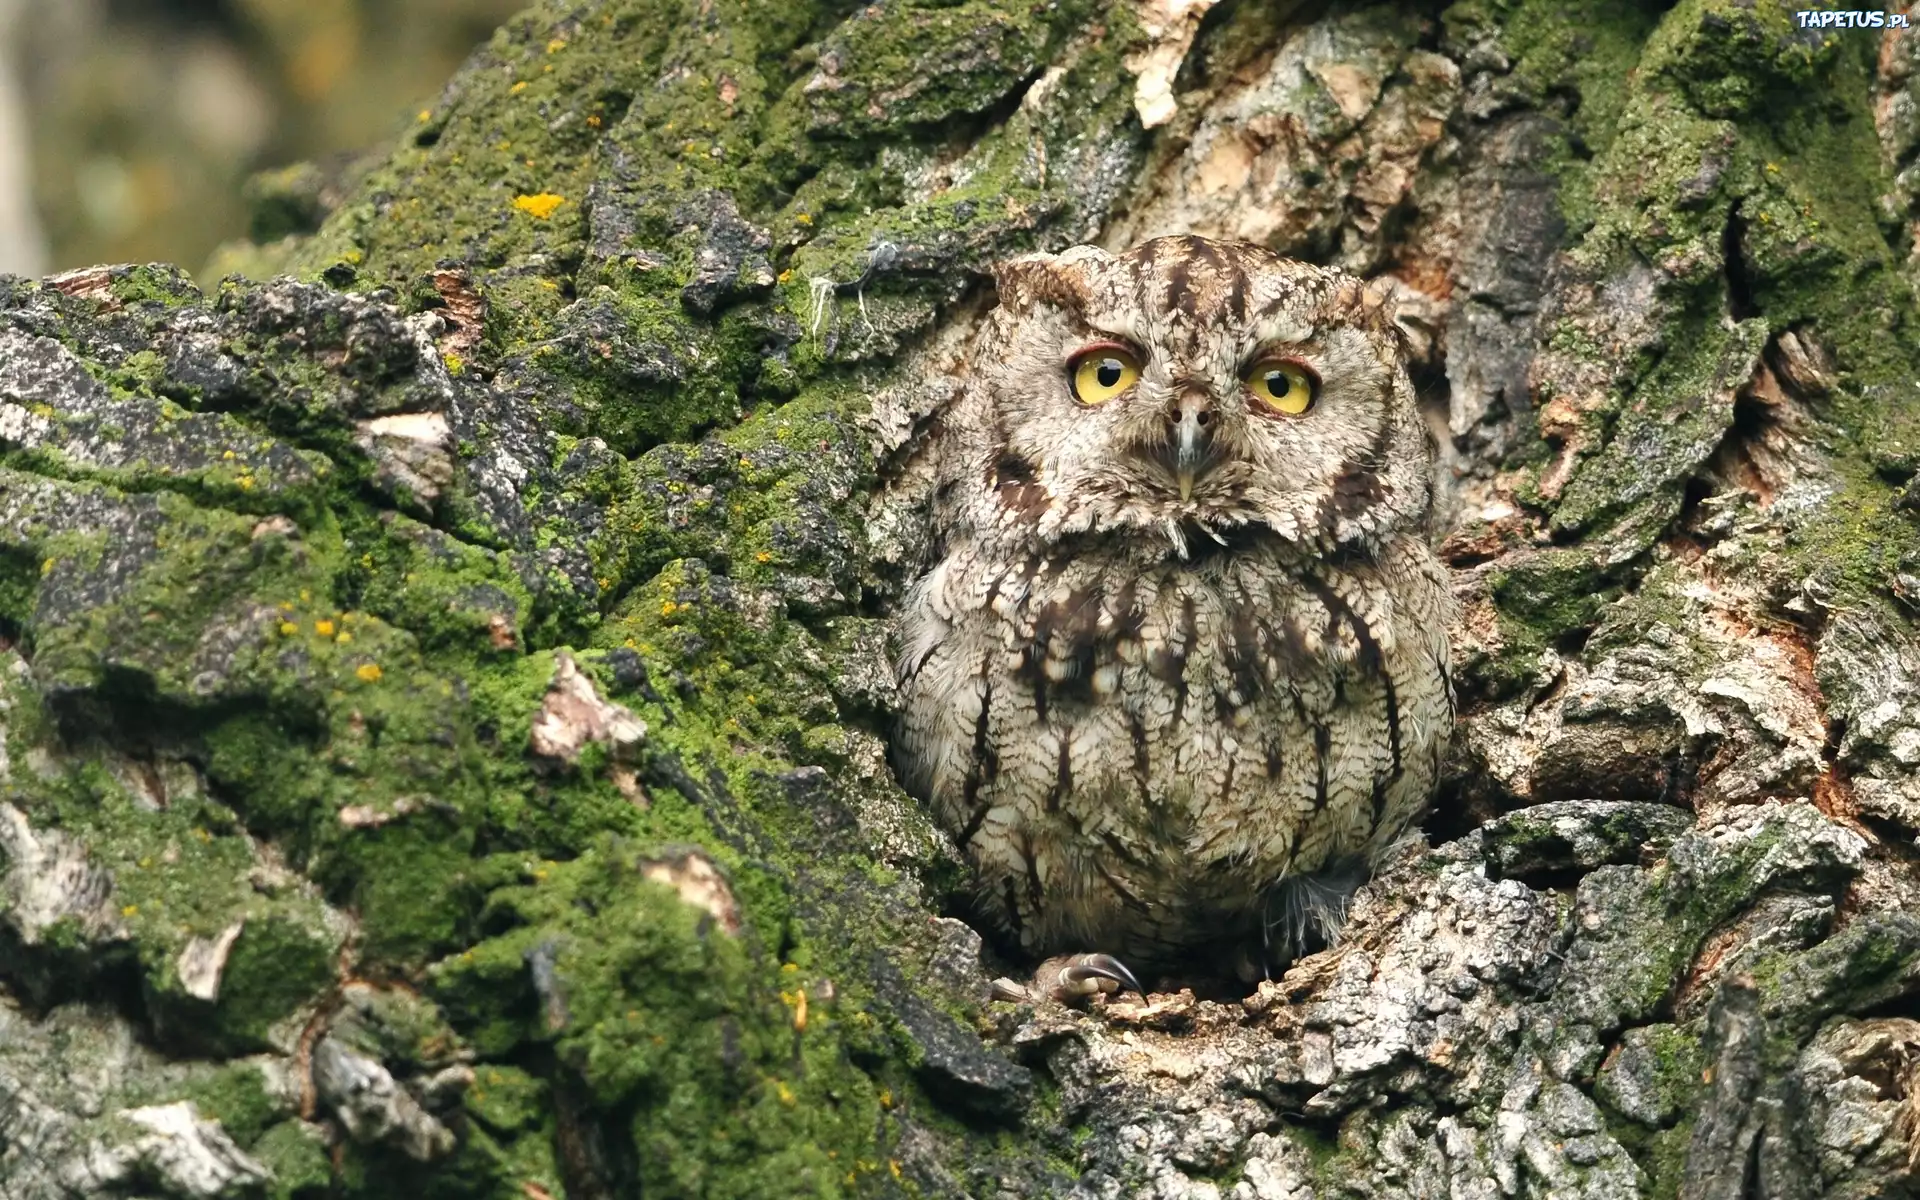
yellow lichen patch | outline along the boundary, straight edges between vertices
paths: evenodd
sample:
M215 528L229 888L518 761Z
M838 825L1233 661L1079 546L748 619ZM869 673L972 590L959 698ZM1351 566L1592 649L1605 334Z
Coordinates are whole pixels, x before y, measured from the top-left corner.
M323 619L315 622L314 628L316 634L322 637L333 637L335 632L335 623L331 620Z
M565 203L564 197L550 193L517 196L512 203L515 208L541 220L548 220L558 208Z
M363 683L377 683L382 677L383 671L377 664L367 663L356 668L356 675Z

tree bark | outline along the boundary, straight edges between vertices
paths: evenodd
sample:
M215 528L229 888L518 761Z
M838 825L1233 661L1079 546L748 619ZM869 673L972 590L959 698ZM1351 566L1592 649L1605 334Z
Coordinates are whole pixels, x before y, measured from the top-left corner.
M3 287L0 355L0 1196L274 1196L1895 1197L1920 1191L1920 853L1920 406L1914 303L1920 104L1911 34L1801 27L1777 0L1468 0L1446 7L1142 0L1029 3L545 0L504 28L315 235L262 251L293 277L202 293L169 268L104 268ZM1242 238L1392 282L1441 455L1438 542L1457 574L1459 734L1427 836L1360 893L1345 941L1237 1000L1174 993L1075 1010L989 1001L996 952L960 919L964 865L887 771L887 617L926 558L923 439L964 378L997 257L1181 231Z

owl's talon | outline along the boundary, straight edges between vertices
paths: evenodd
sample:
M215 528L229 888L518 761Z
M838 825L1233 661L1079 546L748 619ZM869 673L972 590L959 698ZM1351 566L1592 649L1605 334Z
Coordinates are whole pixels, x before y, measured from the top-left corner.
M1058 969L1053 987L1045 989L1056 999L1064 1002L1089 997L1095 994L1110 994L1128 990L1145 995L1145 989L1126 965L1114 957L1104 954L1085 954L1068 958Z

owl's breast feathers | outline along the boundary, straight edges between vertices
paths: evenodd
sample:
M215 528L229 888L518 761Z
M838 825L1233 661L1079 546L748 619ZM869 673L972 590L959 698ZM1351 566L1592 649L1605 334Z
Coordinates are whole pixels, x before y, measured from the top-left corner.
M1019 557L993 545L963 539L915 591L901 623L904 718L896 747L903 777L969 853L979 870L987 906L1037 952L1094 946L1153 962L1183 947L1229 935L1257 920L1258 901L1280 881L1342 859L1375 857L1414 819L1431 790L1452 717L1445 631L1449 599L1443 570L1422 542L1407 536L1373 554L1304 562L1259 545L1226 548L1190 562L1159 560L1121 546L1082 545L1078 553Z

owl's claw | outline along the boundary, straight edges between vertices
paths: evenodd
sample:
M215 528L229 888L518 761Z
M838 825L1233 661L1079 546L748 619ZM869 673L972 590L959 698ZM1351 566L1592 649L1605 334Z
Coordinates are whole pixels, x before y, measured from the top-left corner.
M1089 997L1097 993L1109 994L1129 990L1145 995L1145 990L1128 967L1118 959L1106 954L1082 954L1050 962L1044 966L1036 980L1039 990L1062 1002L1069 1002Z

